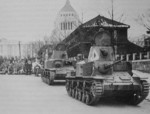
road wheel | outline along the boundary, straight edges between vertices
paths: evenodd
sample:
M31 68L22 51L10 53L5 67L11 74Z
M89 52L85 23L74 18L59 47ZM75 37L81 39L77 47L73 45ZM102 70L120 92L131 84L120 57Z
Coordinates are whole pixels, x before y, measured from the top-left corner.
M80 90L78 93L78 99L80 102L82 98L82 94Z
M71 95L74 99L75 95L75 91L76 90L72 89L72 95Z
M49 78L51 79L48 79L48 83L49 85L53 85L53 79Z
M70 81L66 80L66 86L65 84L67 92L69 95L69 90L70 90L69 86L69 82Z
M69 96L73 95L72 94L72 91L70 87L68 91Z
M78 99L78 90L76 90L75 93L75 98Z
M86 97L84 92L82 95L82 102L85 103L85 97Z
M85 102L88 106L90 103L90 95L87 93L86 92Z
M48 80L46 76L45 81L48 85Z

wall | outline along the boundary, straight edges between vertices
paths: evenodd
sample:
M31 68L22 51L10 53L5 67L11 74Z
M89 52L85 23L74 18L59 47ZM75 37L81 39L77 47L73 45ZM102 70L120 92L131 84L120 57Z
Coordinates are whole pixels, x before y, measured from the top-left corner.
M132 61L132 69L135 70L142 71L143 72L150 73L150 59L146 60L140 60Z

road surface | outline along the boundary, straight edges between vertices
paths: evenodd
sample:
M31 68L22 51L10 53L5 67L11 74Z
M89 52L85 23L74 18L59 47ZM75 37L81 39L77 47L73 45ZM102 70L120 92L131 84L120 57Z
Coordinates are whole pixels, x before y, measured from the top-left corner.
M98 104L99 105L93 106L88 106L68 96L65 89L64 85L62 83L57 85L52 86L48 86L48 85L42 82L40 77L21 75L0 75L0 114L149 114L150 110L150 104L149 100L146 100L137 106L132 106L121 103L114 101L103 101Z

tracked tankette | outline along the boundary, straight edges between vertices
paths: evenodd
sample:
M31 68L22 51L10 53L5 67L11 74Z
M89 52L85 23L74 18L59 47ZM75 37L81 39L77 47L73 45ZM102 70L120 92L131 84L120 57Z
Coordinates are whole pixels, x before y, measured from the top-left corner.
M129 103L133 105L136 105L142 102L147 96L149 92L149 86L146 80L146 78L143 78L139 77L132 73L132 65L128 62L120 60L121 61L116 61L115 58L115 52L113 46L111 42L111 37L109 33L103 30L102 30L95 35L95 45L91 47L88 58L89 59L81 61L76 64L76 68L75 72L71 72L67 74L66 81L66 89L69 95L74 98L78 99L78 100L83 102L88 105L92 105L98 103L99 100L103 98L112 97L117 98L124 99Z
M58 48L54 50L53 50L52 54L49 60L47 56L45 62L44 67L44 69L43 67L41 77L43 81L44 82L50 85L53 85L55 81L62 80L66 81L65 80L65 78L67 74L67 72L74 70L73 66L72 65L71 61L68 60L68 58L67 54L65 50L59 50L59 48ZM48 57L48 54L47 55Z

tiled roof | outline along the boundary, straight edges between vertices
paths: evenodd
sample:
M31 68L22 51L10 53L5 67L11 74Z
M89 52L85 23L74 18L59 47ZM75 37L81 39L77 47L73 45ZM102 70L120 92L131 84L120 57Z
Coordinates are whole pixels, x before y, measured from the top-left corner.
M122 22L118 22L114 20L112 22L112 20L102 16L98 15L98 16L88 21L81 26L86 27L92 27L96 26L109 27L123 27L128 28L131 26L121 23Z

